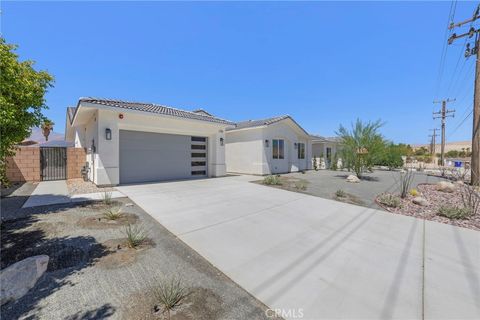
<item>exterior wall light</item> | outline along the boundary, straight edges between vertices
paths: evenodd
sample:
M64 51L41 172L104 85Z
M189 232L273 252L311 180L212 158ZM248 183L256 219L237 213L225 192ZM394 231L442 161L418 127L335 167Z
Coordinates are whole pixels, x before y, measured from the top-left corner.
M265 147L268 148L269 146L269 140L267 140L269 139L265 140Z
M106 140L111 140L112 138L112 133L110 128L106 128L105 131L105 136Z
M220 139L220 146L224 146L224 139L222 136Z
M294 148L297 149L298 148L298 144L296 143L294 143Z

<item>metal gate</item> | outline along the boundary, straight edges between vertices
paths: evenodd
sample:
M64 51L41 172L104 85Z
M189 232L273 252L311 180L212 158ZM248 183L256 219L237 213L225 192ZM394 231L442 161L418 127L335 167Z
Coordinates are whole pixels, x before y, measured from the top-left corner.
M66 180L67 159L66 148L62 147L40 147L40 175L42 181L61 180Z

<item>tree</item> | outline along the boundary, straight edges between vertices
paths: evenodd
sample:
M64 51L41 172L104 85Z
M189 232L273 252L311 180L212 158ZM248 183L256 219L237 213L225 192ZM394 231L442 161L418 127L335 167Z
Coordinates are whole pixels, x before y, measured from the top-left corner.
M394 143L386 144L381 156L375 164L377 165L386 166L391 170L395 168L403 167L403 161L402 156L406 156L408 151L404 149L403 144L395 145Z
M51 131L53 130L54 122L53 122L49 120L45 120L41 125L42 132L46 140L47 141L48 141L48 137Z
M372 122L364 123L359 119L357 119L356 123L352 125L351 131L341 125L337 133L341 140L342 146L342 155L343 167L344 167L352 171L360 178L365 170L370 170L378 159L382 156L382 152L385 144L383 136L378 131L384 124L379 120Z
M31 135L31 127L38 126L47 119L42 113L43 110L48 108L45 101L45 95L48 89L53 86L54 77L45 71L37 71L33 68L34 62L30 60L19 62L19 58L15 51L17 46L6 43L4 38L0 36L0 56L1 60L0 71L0 135L1 140L0 147L0 180L2 184L9 184L5 174L6 162L6 157L15 155L15 146Z

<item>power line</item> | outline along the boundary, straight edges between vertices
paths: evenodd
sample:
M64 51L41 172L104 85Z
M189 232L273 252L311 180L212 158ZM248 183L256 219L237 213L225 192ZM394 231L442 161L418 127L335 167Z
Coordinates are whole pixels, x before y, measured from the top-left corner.
M459 125L456 126L454 130L450 133L448 138L449 138L458 130L473 113L473 107L472 109L467 115L459 124Z

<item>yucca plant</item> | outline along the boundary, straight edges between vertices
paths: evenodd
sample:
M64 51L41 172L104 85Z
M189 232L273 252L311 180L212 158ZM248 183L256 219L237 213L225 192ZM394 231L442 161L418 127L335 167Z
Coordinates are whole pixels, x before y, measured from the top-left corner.
M163 308L163 312L167 314L167 319L170 319L170 314L172 310L182 304L185 299L190 293L178 277L174 277L170 279L165 279L159 282L157 286L153 288L153 292L155 299Z
M121 211L121 207L114 207L107 209L103 214L106 219L111 220L116 220L122 217L123 213Z
M141 226L128 224L125 228L124 231L125 234L127 239L127 245L131 248L135 248L137 247L144 242L147 236L146 232Z

